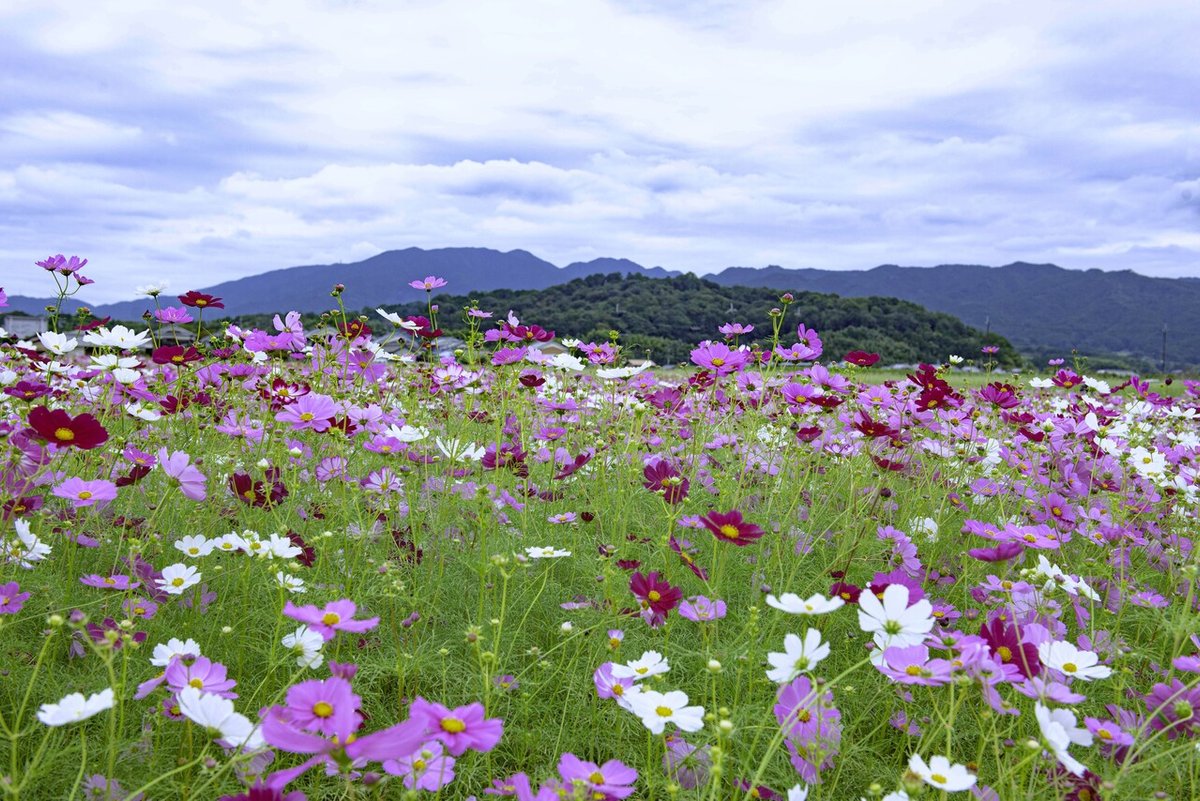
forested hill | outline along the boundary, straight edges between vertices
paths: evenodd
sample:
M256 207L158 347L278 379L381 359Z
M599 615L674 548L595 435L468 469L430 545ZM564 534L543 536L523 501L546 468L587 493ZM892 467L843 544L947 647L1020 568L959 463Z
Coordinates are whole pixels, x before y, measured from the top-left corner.
M741 341L769 342L771 334L770 309L780 307L780 293L772 289L720 285L691 275L666 278L614 274L594 275L542 290L497 290L461 295L435 295L442 329L461 335L463 310L473 302L499 319L511 309L521 320L555 330L557 335L596 341L607 341L610 331L618 331L630 357L642 357L648 349L652 359L661 364L683 362L699 340L722 338L717 328L728 321L754 325L755 331ZM796 325L801 322L818 331L824 344L826 360L836 360L855 349L880 353L882 364L944 361L952 353L977 358L985 341L984 333L947 314L930 312L914 303L879 297L848 298L800 291L784 317L781 342L794 343ZM998 357L1002 364L1017 364L1020 359L1009 343L994 333L985 342L1001 346ZM403 314L425 314L425 305L408 304L385 307Z

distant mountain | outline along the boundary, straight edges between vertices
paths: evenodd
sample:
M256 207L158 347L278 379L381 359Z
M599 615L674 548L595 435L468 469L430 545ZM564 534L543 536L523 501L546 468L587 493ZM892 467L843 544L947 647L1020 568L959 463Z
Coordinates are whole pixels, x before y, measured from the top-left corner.
M928 268L887 265L864 271L832 271L815 269L729 268L710 278L719 284L769 287L782 290L803 290L851 296L883 295L908 300L932 310L950 313L972 326L1001 333L1022 351L1069 357L1073 347L1084 354L1101 352L1133 355L1157 362L1161 356L1163 324L1168 325L1168 366L1200 365L1200 280L1152 278L1129 271L1067 270L1051 264L1014 263L998 268L974 265L944 265Z
M37 316L46 314L45 307L55 303L54 298L39 298L16 295L8 295L8 307L0 310L0 315L16 312ZM78 308L84 305L82 302L69 298L64 300L62 308L65 313L72 313Z
M502 288L521 289L541 289L592 274L633 273L662 278L672 273L660 268L645 268L629 260L601 259L560 268L523 250L504 252L482 248L450 248L427 250L415 248L385 252L360 262L345 264L313 265L279 269L206 287L180 287L184 289L198 289L223 298L226 316L293 310L315 313L337 307L329 292L339 282L347 287L341 301L350 309L425 300L426 291L411 288L408 283L433 274L447 279L451 291L483 291ZM121 320L136 320L155 306L149 298L92 307L95 314ZM30 298L30 311L41 311L50 300Z

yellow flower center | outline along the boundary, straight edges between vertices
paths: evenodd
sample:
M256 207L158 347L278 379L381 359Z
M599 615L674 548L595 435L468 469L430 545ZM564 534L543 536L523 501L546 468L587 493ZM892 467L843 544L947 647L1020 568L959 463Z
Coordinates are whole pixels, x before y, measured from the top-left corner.
M655 602L661 600L661 594L655 590L651 590L647 595L647 597L650 601Z
M906 674L910 676L917 676L921 675L921 670L919 666L915 665L910 665L905 668Z
M189 686L198 689L203 689L203 683L202 679L198 678L193 678L188 681Z
M655 711L658 716L665 718L671 717L673 713L673 709L669 707L663 706L658 706Z
M78 498L81 500L87 500L93 497L93 493L87 490L83 490L78 493Z
M937 784L943 784L947 783L948 779L944 775L935 773L930 775L930 780Z
M104 583L110 585L116 585L116 581L113 577L109 577L104 579Z
M1012 657L1012 650L1006 646L1001 646L997 648L997 652L1001 659L1002 663L1007 663L1011 661Z
M737 539L740 534L739 529L735 526L731 524L725 524L720 527L720 531L726 538Z
M185 582L182 577L177 577L171 580L171 585L175 587L181 587Z
M304 412L299 416L302 421L310 421L314 419L315 415L310 412Z
M1067 662L1062 665L1062 671L1068 673L1072 673L1076 672L1078 668L1075 664L1071 662Z
M423 771L427 767L427 763L422 759L418 758L419 759L414 760L412 764L414 769L417 771Z
M1100 729L1096 732L1096 736L1103 740L1112 740L1112 734L1105 729Z
M604 777L602 773L598 770L591 773L588 778L589 782L593 784L604 784Z
M76 436L74 431L66 427L57 428L54 433L55 438L60 441L73 441Z
M722 358L718 357L712 359L712 365L715 367L719 367L724 365L726 361Z
M466 728L466 723L460 719L452 717L447 717L442 719L440 726L443 731L453 734L462 733Z
M333 612L326 612L322 618L322 622L324 625L331 626L335 625L340 622L340 615Z
M328 718L333 715L334 710L333 706L327 702L323 701L320 701L313 705L312 711L314 715L320 718Z

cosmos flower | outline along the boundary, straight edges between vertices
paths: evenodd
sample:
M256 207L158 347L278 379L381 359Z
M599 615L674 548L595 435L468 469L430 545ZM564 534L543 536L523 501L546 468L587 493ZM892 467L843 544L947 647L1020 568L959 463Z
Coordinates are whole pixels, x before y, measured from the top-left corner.
M323 609L312 605L298 607L287 601L283 610L283 614L308 625L312 630L318 633L328 641L333 639L338 631L361 633L375 628L379 622L379 617L364 619L353 619L358 607L349 598L328 603Z
M84 720L114 707L114 692L110 687L86 697L80 693L69 694L57 703L47 703L42 705L36 714L38 719L46 726L59 727Z
M909 761L909 770L930 786L948 792L967 790L976 784L978 778L969 772L964 765L953 763L945 756L937 755L931 757L928 763L918 754L913 754Z
M503 721L497 718L486 718L483 705L477 702L456 708L452 710L440 704L417 697L410 708L411 719L425 726L430 736L440 741L453 756L459 756L469 749L481 752L490 751L499 741L503 733Z

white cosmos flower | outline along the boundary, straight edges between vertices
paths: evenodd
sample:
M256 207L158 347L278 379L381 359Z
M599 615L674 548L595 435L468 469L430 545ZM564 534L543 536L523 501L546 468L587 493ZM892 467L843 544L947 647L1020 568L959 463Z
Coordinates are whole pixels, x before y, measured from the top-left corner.
M532 559L555 558L570 557L572 552L565 550L557 549L551 546L535 546L525 548L526 554Z
M821 632L816 629L808 628L802 641L799 636L790 633L785 636L784 645L784 652L769 652L767 658L772 668L766 674L768 678L779 684L786 684L803 672L811 672L830 652L830 646L822 640Z
M395 326L402 328L410 332L415 332L420 330L421 326L415 322L407 321L401 318L397 313L384 311L382 308L377 308L376 311L381 317L390 322Z
M928 600L922 599L909 607L909 588L901 584L889 584L884 592L882 602L871 591L864 591L859 598L859 623L862 630L872 635L877 646L876 653L882 659L882 651L890 647L906 647L922 643L933 626L932 606Z
M178 562L163 569L161 578L154 581L162 590L171 595L181 595L189 588L199 583L202 577L195 567L189 566Z
M306 593L307 589L303 580L298 577L285 573L282 571L277 571L275 575L276 580L279 586L283 588L288 592L294 594L299 594Z
M545 361L546 365L554 368L578 372L583 370L585 366L583 362L578 358L568 353L557 354Z
M209 733L213 737L233 747L243 747L247 750L254 750L264 744L260 731L248 718L236 712L232 701L218 695L203 692L192 686L186 686L177 696L180 713Z
M154 422L162 418L162 413L156 410L145 407L139 402L129 402L124 405L124 410L131 416L147 422Z
M1085 728L1078 728L1075 714L1067 709L1059 709L1051 710L1038 700L1035 704L1035 715L1040 728L1043 742L1061 764L1074 775L1081 776L1086 770L1085 766L1069 754L1068 749L1072 743L1089 746L1093 743L1093 734Z
M611 671L614 678L631 678L635 680L641 680L654 675L667 673L670 669L667 659L656 651L645 651L639 659L625 664L614 664Z
M263 541L264 549L259 552L260 556L288 559L295 558L303 553L303 549L298 546L288 537L277 533L272 533L268 539Z
M1066 676L1089 681L1109 677L1112 671L1109 667L1099 664L1099 658L1096 653L1076 648L1072 643L1064 641L1047 641L1040 643L1037 647L1039 657L1043 664L1050 668L1061 672Z
M306 625L301 625L293 633L286 635L282 638L282 645L296 654L298 665L314 669L320 667L324 660L323 654L321 653L325 640L321 634L312 630Z
M209 555L214 549L215 543L209 540L202 535L190 535L174 542L174 547L188 557L197 558Z
M157 644L154 648L150 661L152 665L166 668L174 658L181 657L199 658L202 654L199 644L190 638L184 641L172 637L166 644Z
M75 350L78 346L78 341L63 334L54 332L47 331L37 334L38 338L45 350L56 355L62 356Z
M463 443L456 439L445 440L440 437L436 437L435 442L438 448L444 456L452 461L478 461L482 459L486 452L484 448L476 446L473 442Z
M947 757L939 755L932 756L927 764L919 754L913 754L909 762L909 769L927 784L938 789L950 792L966 790L976 784L977 777L970 773L964 765L951 763Z
M391 425L385 432L387 436L394 438L403 442L414 442L422 440L429 436L429 431L425 428L405 424L402 426Z
M773 608L793 614L804 615L817 615L835 611L845 605L845 601L839 597L827 598L819 593L811 596L807 599L802 599L795 593L785 593L780 596L768 595L765 602Z
M666 693L644 690L636 695L628 697L633 713L640 717L643 723L650 732L657 735L663 733L667 723L672 723L682 731L693 732L701 730L704 725L703 717L704 711L702 706L688 706L688 696L682 691L673 691Z
M34 563L42 561L51 553L53 547L39 539L31 530L30 525L27 521L19 518L14 521L17 536L16 540L7 540L0 542L0 555L8 562L14 562L19 566L27 570L33 568Z
M633 377L649 369L652 365L648 362L644 362L636 367L626 367L602 369L597 369L596 373L599 378L606 379L621 379Z
M787 801L807 801L809 790L807 786L798 783L787 791Z
M114 692L110 687L85 698L82 693L72 693L57 703L43 704L36 714L39 720L44 724L51 727L57 727L84 720L113 707L114 703Z
M119 383L123 385L130 385L136 383L142 375L137 370L119 367L112 371L113 378Z

